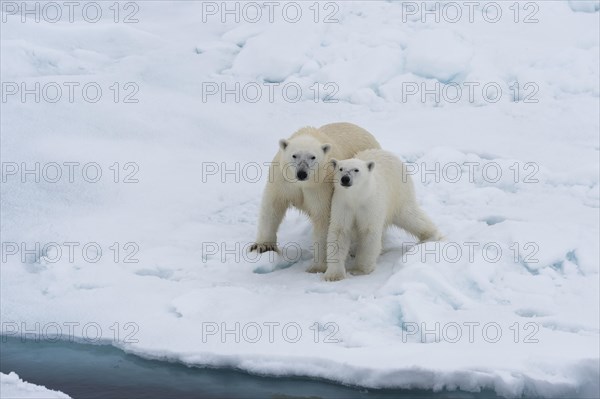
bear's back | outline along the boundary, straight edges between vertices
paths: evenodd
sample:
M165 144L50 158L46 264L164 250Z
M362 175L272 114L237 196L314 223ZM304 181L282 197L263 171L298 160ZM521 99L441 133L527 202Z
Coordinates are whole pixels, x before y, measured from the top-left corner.
M332 156L341 159L346 159L354 157L358 152L369 149L381 149L380 145L373 135L366 130L354 124L345 122L326 124L318 129L329 141L333 145L334 149L339 149Z

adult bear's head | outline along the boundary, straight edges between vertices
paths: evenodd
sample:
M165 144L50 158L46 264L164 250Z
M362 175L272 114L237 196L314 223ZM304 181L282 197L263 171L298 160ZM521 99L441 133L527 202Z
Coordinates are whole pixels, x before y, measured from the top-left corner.
M283 174L286 181L302 184L311 184L320 183L324 177L324 171L329 163L329 154L331 150L331 145L327 143L322 143L314 137L307 135L300 135L287 140L283 139L279 141L281 154L280 161Z

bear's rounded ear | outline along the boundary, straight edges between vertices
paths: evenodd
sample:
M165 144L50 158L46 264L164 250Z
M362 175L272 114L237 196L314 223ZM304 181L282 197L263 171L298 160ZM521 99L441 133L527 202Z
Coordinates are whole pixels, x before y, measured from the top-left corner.
M288 144L289 144L287 140L284 139L280 139L282 140L279 140L279 145L282 150L285 150L287 148Z
M367 163L367 167L370 173L372 171L375 165L375 162L373 161L371 161Z
M338 161L336 159L332 158L331 157L330 162L333 165L334 169L338 166L337 165Z
M325 144L321 146L322 149L324 154L325 154L330 151L331 147L331 145L329 144Z

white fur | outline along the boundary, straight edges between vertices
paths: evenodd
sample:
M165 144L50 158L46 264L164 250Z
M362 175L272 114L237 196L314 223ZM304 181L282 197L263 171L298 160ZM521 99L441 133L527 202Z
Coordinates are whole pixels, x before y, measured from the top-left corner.
M405 165L391 153L381 150L367 150L356 154L355 158L341 161L331 160L335 170L334 179L335 183L328 236L328 244L336 250L327 257L327 270L324 276L325 280L334 281L345 278L345 263L353 236L357 236L356 267L358 274L368 274L374 270L377 258L381 252L383 231L390 225L395 225L404 229L422 241L439 240L440 236L435 226L417 204L413 184L405 169ZM345 174L350 178L351 187L344 187L341 182Z
M331 199L333 194L332 172L330 158L335 157L344 159L353 157L357 152L371 148L380 148L379 144L369 132L355 125L348 123L333 123L318 128L306 127L299 130L287 140L280 140L280 149L270 167L269 180L264 191L261 208L257 238L255 244L251 246L251 250L262 252L273 250L277 252L277 230L288 208L292 206L308 214L314 226L314 263L307 271L312 272L324 272L326 268L326 257L327 235L330 216ZM296 172L303 167L297 164L301 160L310 166L308 179L300 182L296 177Z

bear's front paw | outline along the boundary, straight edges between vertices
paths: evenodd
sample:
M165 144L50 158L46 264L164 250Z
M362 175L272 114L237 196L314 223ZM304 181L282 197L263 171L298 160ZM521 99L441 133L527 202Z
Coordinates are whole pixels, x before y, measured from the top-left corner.
M279 252L276 243L255 243L250 246L250 252L254 252L255 251L259 253L260 254L270 251Z
M315 263L306 270L309 273L324 273L326 270L326 265L322 264L317 264Z
M345 278L345 270L343 269L332 268L328 268L323 277L325 281L337 281L341 280Z

